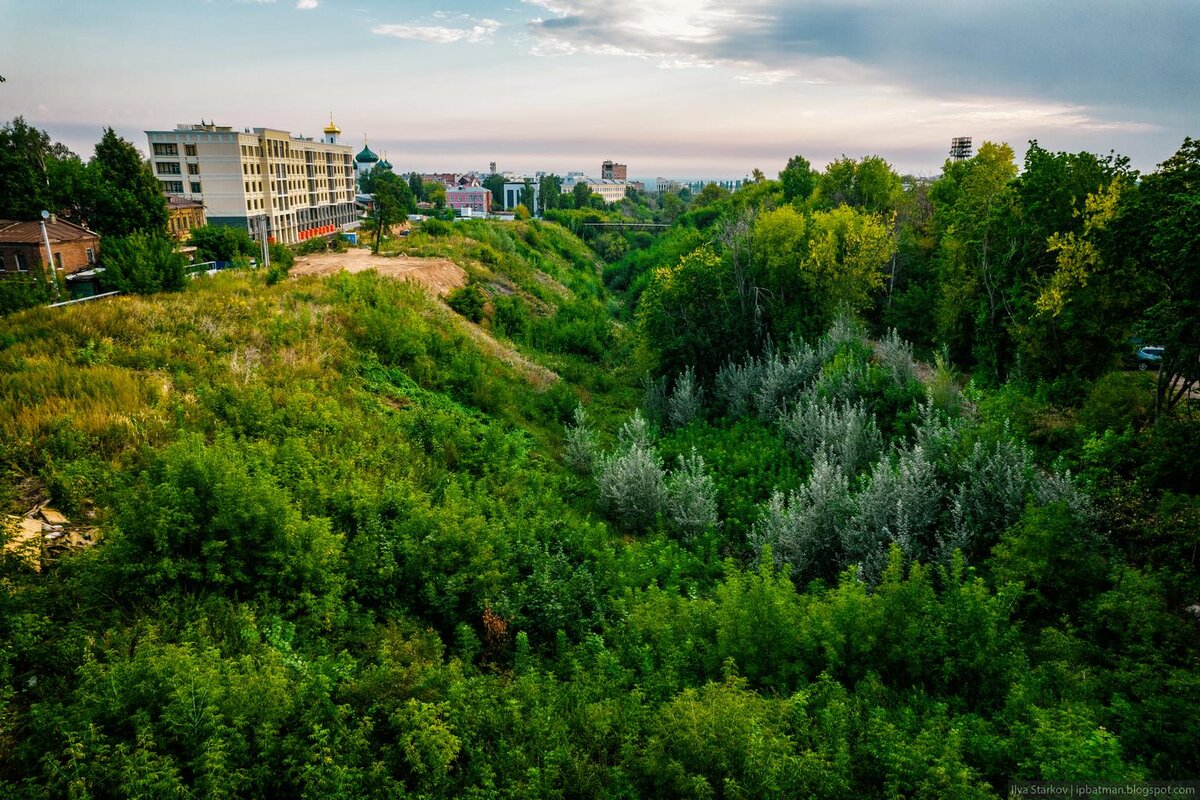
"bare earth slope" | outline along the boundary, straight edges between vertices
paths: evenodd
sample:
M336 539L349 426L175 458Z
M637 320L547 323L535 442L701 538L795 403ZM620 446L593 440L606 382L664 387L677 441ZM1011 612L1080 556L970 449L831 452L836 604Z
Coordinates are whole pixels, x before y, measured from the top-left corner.
M351 249L343 253L322 253L298 257L289 274L294 277L313 276L328 276L340 271L357 272L376 270L380 275L398 280L414 282L441 298L467 283L467 272L446 258L399 256L377 256L365 249ZM509 346L496 340L485 329L453 313L450 317L491 356L519 371L528 383L539 388L544 388L559 379L556 373L530 360Z

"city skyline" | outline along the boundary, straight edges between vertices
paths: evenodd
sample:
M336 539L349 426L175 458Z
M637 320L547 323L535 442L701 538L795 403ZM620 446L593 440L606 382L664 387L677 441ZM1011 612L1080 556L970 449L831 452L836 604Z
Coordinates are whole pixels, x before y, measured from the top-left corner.
M987 2L960 9L925 1L906 4L902 13L877 0L848 3L757 0L731 9L717 2L537 0L496 5L473 2L422 4L327 0L194 0L149 4L126 0L94 4L53 0L35 5L2 0L0 116L23 116L86 159L106 125L145 151L145 131L207 120L237 128L270 126L317 138L331 111L347 143L386 153L398 171L484 170L490 161L511 172L594 170L608 157L630 166L630 177L739 178L757 168L773 177L796 152L820 166L839 156L881 155L903 173L937 174L954 135L1010 143L1020 156L1031 137L1051 150L1118 152L1146 171L1173 153L1200 115L1200 64L1191 51L1200 36L1200 6L1180 0L1165 0L1140 9L1114 0L1084 3Z

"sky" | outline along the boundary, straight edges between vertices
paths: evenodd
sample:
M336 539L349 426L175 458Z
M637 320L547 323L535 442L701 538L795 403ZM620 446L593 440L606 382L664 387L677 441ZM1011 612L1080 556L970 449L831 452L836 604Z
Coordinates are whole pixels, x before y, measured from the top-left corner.
M739 178L757 168L772 177L797 153L819 167L840 156L881 155L903 174L939 174L953 136L1010 143L1020 156L1031 138L1047 149L1124 154L1143 172L1169 157L1187 136L1200 137L1200 0L470 0L0 0L0 121L21 115L87 159L106 125L146 151L145 132L203 120L236 127L272 127L317 137L332 113L345 142L386 153L398 172L483 170L494 160L501 171L597 172L605 158L628 164L631 177Z

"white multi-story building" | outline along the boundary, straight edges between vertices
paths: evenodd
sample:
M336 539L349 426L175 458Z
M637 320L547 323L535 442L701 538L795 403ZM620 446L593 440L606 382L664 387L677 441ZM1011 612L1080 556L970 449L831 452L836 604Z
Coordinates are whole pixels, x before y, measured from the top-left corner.
M601 179L596 179L584 177L579 177L567 181L562 184L561 189L562 194L573 193L576 183L586 183L593 194L600 195L606 203L613 203L622 200L625 196L628 184L625 180Z
M357 220L352 147L337 142L341 131L330 121L320 141L293 135L280 129L262 128L237 130L208 123L178 125L171 131L147 131L152 167L165 193L203 202L209 224L242 227L255 237L264 223L269 238L289 245L316 235L331 233Z

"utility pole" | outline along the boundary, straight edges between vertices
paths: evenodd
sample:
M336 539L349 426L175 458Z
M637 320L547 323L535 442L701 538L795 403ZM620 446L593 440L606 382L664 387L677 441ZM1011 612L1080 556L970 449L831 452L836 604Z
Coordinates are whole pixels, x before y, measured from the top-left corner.
M262 265L265 269L269 269L270 264L268 236L268 219L266 215L260 215L257 220L262 259Z

